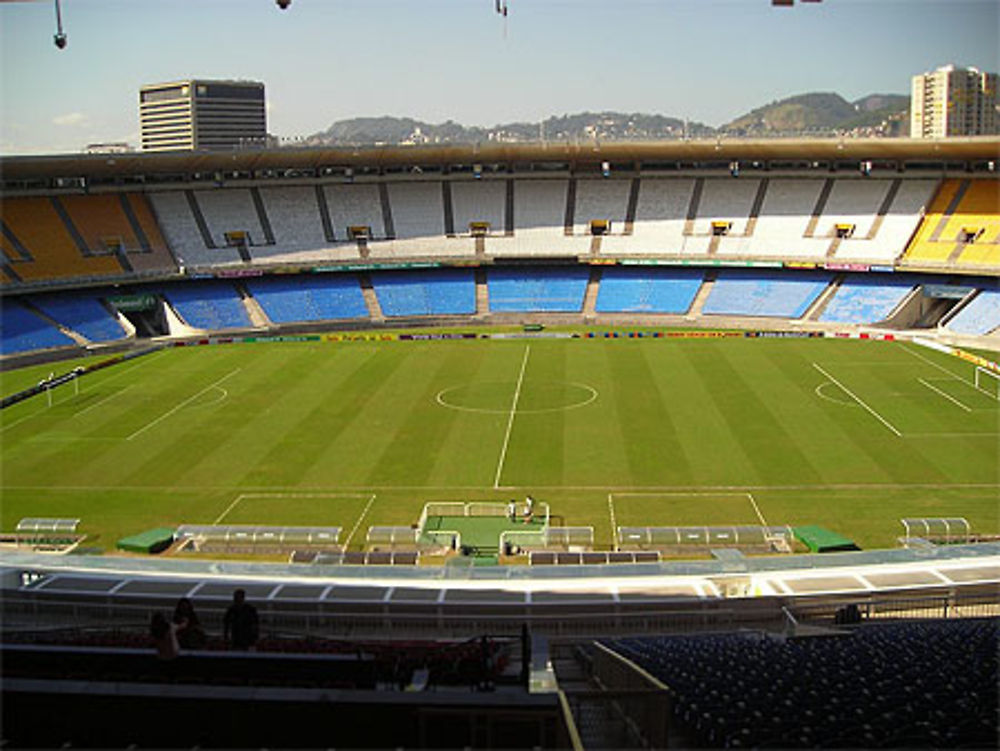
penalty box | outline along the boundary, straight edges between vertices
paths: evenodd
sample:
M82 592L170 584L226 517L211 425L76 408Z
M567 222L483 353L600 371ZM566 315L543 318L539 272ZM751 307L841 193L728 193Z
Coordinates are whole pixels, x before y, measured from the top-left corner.
M818 382L817 395L828 401L839 402L850 408L866 411L875 429L891 432L901 437L912 436L924 437L958 435L998 436L997 419L1000 414L1000 380L993 373L968 366L966 374L960 375L926 361L909 360L905 362L814 363Z

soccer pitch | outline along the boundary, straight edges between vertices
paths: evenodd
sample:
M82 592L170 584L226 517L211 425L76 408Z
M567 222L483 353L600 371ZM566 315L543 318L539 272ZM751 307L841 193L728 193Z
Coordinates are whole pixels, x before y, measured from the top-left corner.
M538 339L364 342L291 342L172 348L102 370L54 391L51 408L41 395L0 412L1 528L10 531L21 517L79 517L90 544L110 550L118 538L157 526L212 523L340 526L352 549L362 545L369 525L410 525L427 501L522 500L526 493L551 504L554 524L594 527L596 546L608 549L616 525L819 524L853 538L863 547L895 546L902 517L965 516L975 532L1000 533L1000 401L974 386L972 364L909 343L851 339ZM4 394L38 381L54 368L50 365L4 374Z

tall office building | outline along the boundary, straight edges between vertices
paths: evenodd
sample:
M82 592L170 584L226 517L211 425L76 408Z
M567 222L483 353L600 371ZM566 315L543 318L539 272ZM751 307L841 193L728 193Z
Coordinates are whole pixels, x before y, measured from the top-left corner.
M911 119L911 136L918 138L941 138L953 136L989 135L998 133L998 77L996 73L984 73L974 68L960 68L950 65L928 73L914 76L912 80Z
M264 83L249 81L186 80L175 82L146 85L140 89L139 100L142 151L213 150L226 150L264 145L266 138L266 123Z

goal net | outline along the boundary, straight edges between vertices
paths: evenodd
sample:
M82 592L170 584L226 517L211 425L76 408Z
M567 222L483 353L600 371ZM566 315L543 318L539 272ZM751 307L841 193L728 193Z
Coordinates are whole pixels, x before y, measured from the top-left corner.
M976 389L996 399L1000 400L1000 374L981 366L976 366L974 377L974 384Z

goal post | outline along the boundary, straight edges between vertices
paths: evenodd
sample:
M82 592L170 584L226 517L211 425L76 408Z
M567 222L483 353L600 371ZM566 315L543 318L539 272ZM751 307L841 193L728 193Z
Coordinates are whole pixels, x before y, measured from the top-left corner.
M974 385L977 390L995 399L1000 400L1000 374L990 369L977 365L974 374Z
M52 407L54 402L53 395L53 390L58 387L68 383L72 382L73 386L73 396L79 395L79 379L85 370L81 367L77 367L67 373L62 374L57 376L53 373L38 383L38 388L46 393L47 406Z

